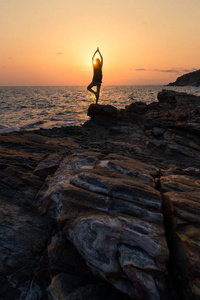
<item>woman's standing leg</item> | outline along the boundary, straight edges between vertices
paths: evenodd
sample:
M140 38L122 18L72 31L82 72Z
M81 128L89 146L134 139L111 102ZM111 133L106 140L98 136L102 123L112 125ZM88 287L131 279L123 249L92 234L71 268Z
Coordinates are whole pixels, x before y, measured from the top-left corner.
M97 85L96 100L96 105L98 102L100 91L101 85L99 85L101 84Z

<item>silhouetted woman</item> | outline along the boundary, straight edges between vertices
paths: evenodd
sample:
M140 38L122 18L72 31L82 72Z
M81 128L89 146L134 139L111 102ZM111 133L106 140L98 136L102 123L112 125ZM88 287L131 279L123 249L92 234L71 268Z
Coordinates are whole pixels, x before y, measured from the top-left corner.
M92 81L88 86L87 89L88 90L93 93L95 94L96 98L96 104L97 104L99 97L102 80L102 74L103 58L99 50L99 48L98 47L94 54L92 58L93 69L94 73ZM96 53L99 53L101 60L97 58L97 59L94 60ZM97 90L96 92L91 88L95 86L97 86Z

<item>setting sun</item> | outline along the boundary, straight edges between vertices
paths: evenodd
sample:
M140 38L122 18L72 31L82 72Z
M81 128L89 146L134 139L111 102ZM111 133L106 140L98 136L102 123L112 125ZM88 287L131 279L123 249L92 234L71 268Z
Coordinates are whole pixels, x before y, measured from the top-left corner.
M200 32L200 21L199 16L200 2L196 0L189 1L183 0L180 7L179 2L169 1L151 1L147 0L135 1L101 1L101 4L95 3L91 6L89 1L78 1L67 3L62 0L42 1L38 0L30 3L24 0L20 0L20 5L14 0L2 1L0 15L3 30L1 34L0 65L1 69L0 76L0 85L86 85L91 75L91 57L98 45L101 50L104 58L104 85L166 84L182 74L195 68L199 68L200 62L199 52L200 46L199 36Z

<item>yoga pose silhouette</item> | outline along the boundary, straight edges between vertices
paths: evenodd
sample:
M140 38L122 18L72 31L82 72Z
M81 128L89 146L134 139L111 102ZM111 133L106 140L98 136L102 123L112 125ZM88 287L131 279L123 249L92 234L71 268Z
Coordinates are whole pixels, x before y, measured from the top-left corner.
M102 80L102 74L103 58L99 50L99 48L98 47L94 54L92 58L93 70L93 77L92 82L88 85L87 90L95 94L96 98L96 105L98 102L100 91ZM98 53L99 53L101 60L97 58L98 59L94 59L97 52ZM97 86L97 90L96 92L91 88L95 86Z

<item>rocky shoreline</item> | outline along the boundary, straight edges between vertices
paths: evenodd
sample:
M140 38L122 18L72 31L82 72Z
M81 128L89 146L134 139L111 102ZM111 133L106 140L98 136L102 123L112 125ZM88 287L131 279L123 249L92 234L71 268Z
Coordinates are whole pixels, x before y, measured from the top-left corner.
M164 90L158 94L158 101L148 105L142 102L134 103L119 111L111 106L91 105L87 112L92 119L81 126L8 133L0 135L0 203L1 207L0 236L0 300L22 300L51 299L55 300L96 299L175 300L184 299L193 300L200 299L200 195L200 97Z

